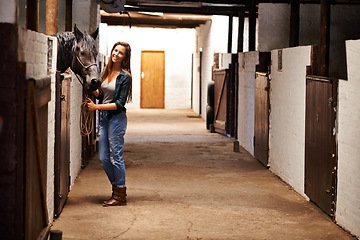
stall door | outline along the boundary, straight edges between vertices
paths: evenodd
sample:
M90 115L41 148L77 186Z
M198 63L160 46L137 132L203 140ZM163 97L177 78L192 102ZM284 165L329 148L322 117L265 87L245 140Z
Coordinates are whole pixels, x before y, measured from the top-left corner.
M225 130L226 125L227 109L227 84L229 76L229 70L214 70L213 74L214 86L214 125L215 131L219 133L226 134L226 128Z
M305 194L325 212L330 215L333 214L334 209L332 206L335 200L335 183L334 179L336 176L336 153L334 150L334 139L333 131L335 124L334 100L337 96L333 96L333 85L331 81L323 78L319 79L312 77L307 77L306 96L306 105L305 156Z
M65 78L58 73L57 72L56 87L56 92L55 131L55 163L54 161L55 169L55 217L59 216L65 204L68 195L70 183L70 113L70 81L71 79L69 75Z
M141 51L141 79L140 108L164 108L165 81L165 51Z
M254 152L255 156L260 162L266 166L268 165L268 152L269 130L269 97L268 93L269 87L269 81L267 75L264 73L256 73L255 88L255 113L254 146Z

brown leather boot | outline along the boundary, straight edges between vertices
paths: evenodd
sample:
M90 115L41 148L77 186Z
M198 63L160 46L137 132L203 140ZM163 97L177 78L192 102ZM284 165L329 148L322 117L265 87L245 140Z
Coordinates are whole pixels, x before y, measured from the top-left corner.
M114 194L114 189L116 186L116 184L112 184L112 194L110 198L104 201L103 202L104 205L106 201L107 202L111 200L113 198Z
M121 188L119 187L114 187L114 193L112 198L107 201L103 202L103 206L122 206L127 205L126 195L127 197L126 191L126 187Z

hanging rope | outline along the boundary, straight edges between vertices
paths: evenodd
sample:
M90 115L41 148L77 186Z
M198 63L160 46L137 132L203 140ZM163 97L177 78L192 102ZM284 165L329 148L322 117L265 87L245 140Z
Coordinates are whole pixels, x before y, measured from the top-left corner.
M80 132L81 136L86 136L88 141L88 145L90 145L90 135L93 131L93 119L90 111L88 110L87 105L88 101L84 100L81 105L80 118ZM84 91L84 82L79 78L78 74L75 74L75 75L80 83L83 87L83 93ZM85 93L85 99L88 97Z
M91 115L91 113L88 109L86 105L89 102L87 101L83 101L83 103L81 104L81 108L80 127L80 132L82 136L86 136L88 140L88 144L90 145L90 134L92 133L93 129L93 119Z

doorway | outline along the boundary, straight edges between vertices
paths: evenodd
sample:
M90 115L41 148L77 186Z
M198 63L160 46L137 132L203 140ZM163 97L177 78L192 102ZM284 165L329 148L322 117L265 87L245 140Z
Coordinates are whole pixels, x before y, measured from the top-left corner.
M164 108L165 82L165 51L155 51L145 50L141 52L141 79L140 102L140 108Z
M337 86L336 81L322 77L311 76L307 76L306 95L306 105L305 160L305 194L325 212L331 216L334 215L336 200L336 170L337 166L335 137L334 132L336 118L335 113L337 94Z

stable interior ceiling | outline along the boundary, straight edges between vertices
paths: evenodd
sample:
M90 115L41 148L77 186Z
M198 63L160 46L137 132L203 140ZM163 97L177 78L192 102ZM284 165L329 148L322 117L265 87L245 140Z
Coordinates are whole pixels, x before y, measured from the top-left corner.
M101 11L101 22L106 23L109 25L127 25L149 27L183 28L194 28L210 20L212 15L238 16L241 15L248 17L250 13L257 15L257 7L259 3L295 3L299 2L301 4L319 4L323 1L329 2L332 4L360 4L360 0L262 0L258 1L254 0L188 0L184 1L176 0L126 0L125 9L129 14L113 13L108 13L102 10Z

